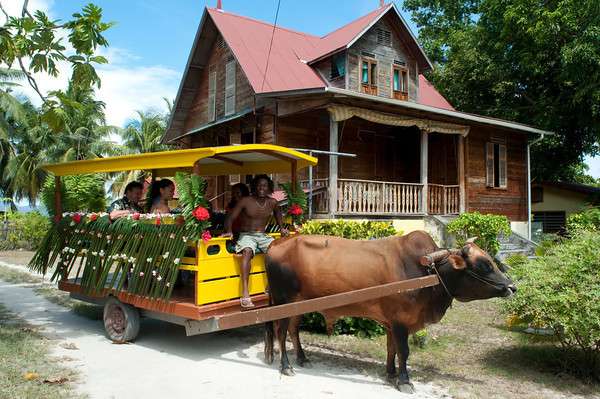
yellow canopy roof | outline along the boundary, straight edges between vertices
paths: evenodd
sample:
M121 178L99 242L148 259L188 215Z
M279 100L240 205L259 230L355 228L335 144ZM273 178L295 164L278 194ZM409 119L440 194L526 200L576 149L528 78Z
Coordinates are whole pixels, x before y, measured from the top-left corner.
M246 144L217 147L210 147L168 151L86 160L44 165L43 168L56 176L75 175L79 174L115 172L133 170L154 170L156 176L173 176L176 171L190 171L195 162L199 161L201 174L207 176L241 174L274 173L291 173L292 163L296 162L296 170L317 164L317 159L305 154L285 147L267 144Z

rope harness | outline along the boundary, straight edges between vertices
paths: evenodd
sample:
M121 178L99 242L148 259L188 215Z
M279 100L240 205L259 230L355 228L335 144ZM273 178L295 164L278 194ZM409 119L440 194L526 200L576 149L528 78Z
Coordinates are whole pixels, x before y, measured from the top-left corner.
M445 252L436 262L431 255L427 255L422 258L428 261L424 264L420 263L427 268L428 274L435 273L448 296L453 300L455 298L450 292L447 286L442 278L436 265L438 265L447 261L448 257L456 251L456 250L443 249L445 250L441 250ZM502 284L497 283L472 271L468 269L464 269L465 273L475 279L496 289L502 288Z

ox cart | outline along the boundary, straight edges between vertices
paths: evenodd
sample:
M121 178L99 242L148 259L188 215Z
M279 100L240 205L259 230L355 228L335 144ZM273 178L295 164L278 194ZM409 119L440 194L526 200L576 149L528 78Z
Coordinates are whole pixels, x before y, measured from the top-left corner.
M58 281L58 287L76 299L104 306L104 324L108 337L117 343L134 340L139 331L140 317L153 318L185 326L187 336L246 326L375 299L405 291L436 285L439 281L436 274L283 305L269 306L264 254L257 254L252 260L248 288L256 309L241 312L239 299L241 294L241 258L233 252L230 239L219 237L219 225L213 225L204 239L190 233L188 226L179 216L133 214L113 221L107 214L80 211L63 213L64 177L72 175L132 171L150 171L152 181L181 174L212 179L218 183L221 176L229 176L238 181L243 176L264 173L290 178L292 190L299 190L297 183L298 170L316 165L317 159L295 150L273 145L251 144L243 145L179 150L70 162L44 166L55 178L55 224L30 263L32 269L42 273L53 270L52 278ZM205 185L197 182L191 184L192 189L203 190ZM274 238L279 238L279 232L269 229Z

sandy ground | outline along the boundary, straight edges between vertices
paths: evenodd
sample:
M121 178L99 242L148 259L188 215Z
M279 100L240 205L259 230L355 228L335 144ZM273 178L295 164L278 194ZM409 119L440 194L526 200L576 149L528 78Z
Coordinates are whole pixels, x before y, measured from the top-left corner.
M338 354L312 353L313 369L296 368L296 377L281 376L275 364L271 367L263 362L261 335L263 330L256 327L190 337L186 337L182 327L154 320L143 320L140 335L134 344L114 345L104 335L102 322L89 320L48 301L23 284L11 284L0 281L0 302L31 324L42 327L42 332L54 342L53 354L80 373L77 389L92 398L187 398L193 395L208 398L338 398L448 398L445 389L433 385L414 382L417 394L404 395L381 379L382 364L364 368L364 364L346 359ZM9 256L5 255L0 263L6 265Z

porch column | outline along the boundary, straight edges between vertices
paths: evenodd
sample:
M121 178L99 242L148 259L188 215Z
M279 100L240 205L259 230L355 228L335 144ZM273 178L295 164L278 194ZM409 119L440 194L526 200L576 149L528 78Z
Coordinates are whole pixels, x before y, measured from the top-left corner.
M421 130L421 166L420 170L421 174L420 179L422 186L421 209L422 213L428 214L428 149L428 134L425 130Z
M338 149L338 122L334 120L330 114L330 129L329 150L331 153L329 156L329 185L328 189L329 195L329 217L334 218L337 209L338 181L337 183L338 175L338 155L337 157Z
M458 138L458 172L459 194L459 213L463 214L466 210L466 201L465 178L465 139L461 134Z

